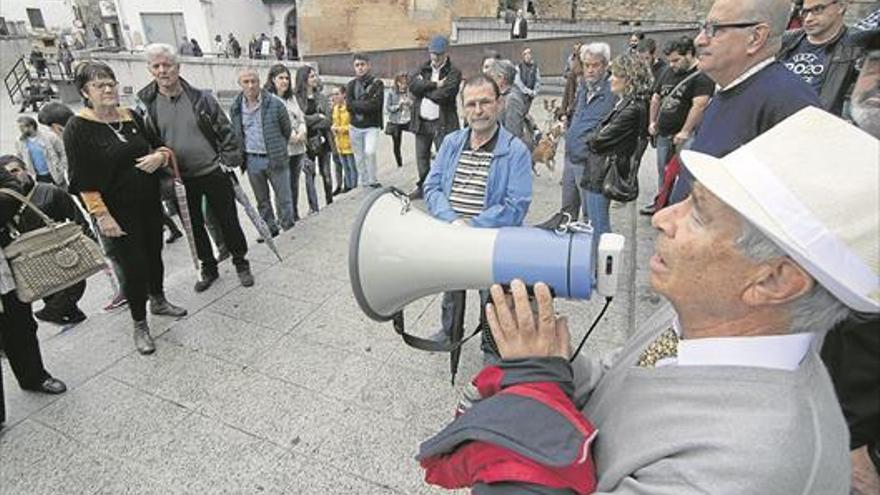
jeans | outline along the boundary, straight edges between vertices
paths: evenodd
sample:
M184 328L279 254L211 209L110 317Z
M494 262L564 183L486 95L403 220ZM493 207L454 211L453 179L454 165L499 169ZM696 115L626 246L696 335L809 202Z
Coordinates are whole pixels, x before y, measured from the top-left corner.
M191 220L196 243L197 253L202 265L202 271L209 274L217 274L217 262L206 230L204 217L201 206L203 196L207 201L208 210L216 220L226 246L237 269L245 269L250 266L245 258L247 251L247 243L239 221L232 181L227 175L218 168L209 174L202 176L184 179ZM161 217L160 220L160 239L161 243Z
M299 185L299 181L301 173L305 174L305 183L307 199L310 212L318 212L318 203L315 185L315 166L313 161L304 154L290 156L289 166L290 170L290 179L292 194L292 200L294 220L299 220L300 218L298 211Z
M672 136L661 136L657 135L655 140L657 156L658 184L658 192L662 189L664 181L666 165L673 156L674 150Z
M257 209L272 233L279 231L278 223L280 220L280 228L286 230L292 227L294 222L289 166L277 167L272 167L267 158L247 155L246 159L247 165L247 175L257 203ZM275 196L275 208L277 215L273 211L270 187Z
M357 187L358 179L358 175L353 154L334 154L333 157L338 167L342 168L344 177L343 182L344 188L347 190Z
M601 234L611 232L609 210L610 200L602 194L589 191L585 191L587 208L590 213L589 217L593 230L593 251L595 254Z
M480 304L480 322L483 327L483 332L481 336L481 349L486 357L495 362L500 361L500 357L497 352L497 347L494 341L491 337L491 333L485 320L484 308L489 300L490 294L488 290L479 290ZM451 339L455 309L454 292L444 292L441 301L441 327L444 334ZM465 336L470 333L468 329L464 328Z
M372 186L378 184L377 175L377 170L376 155L379 132L380 128L359 128L351 126L350 131L350 137L357 167L362 186Z
M581 164L575 164L566 159L564 165L562 180L562 204L561 211L571 214L573 220L578 220L578 208L584 220L588 219L588 206L585 198L587 193L580 185L581 180L585 171L585 165Z
M441 144L448 131L440 124L439 119L434 121L429 121L423 120L420 125L419 132L415 134L416 146L416 160L418 172L418 177L417 186L421 189L422 185L430 170L431 164L431 147L433 146L435 151L439 150Z

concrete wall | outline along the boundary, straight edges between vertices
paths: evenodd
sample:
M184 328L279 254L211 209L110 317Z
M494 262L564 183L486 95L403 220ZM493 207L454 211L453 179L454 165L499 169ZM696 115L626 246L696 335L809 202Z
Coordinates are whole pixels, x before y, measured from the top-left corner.
M595 22L581 21L576 23L558 20L537 20L529 23L529 40L581 35L586 34L629 34L633 27L612 22ZM456 38L456 43L462 44L481 43L504 41L509 39L510 25L501 19L462 19L453 22ZM642 31L649 32L654 30L679 29L692 25L696 28L696 23L644 23L641 27Z
M26 8L40 8L47 30L54 31L68 30L72 28L75 17L72 8L73 4L72 0L2 0L0 3L0 16L4 17L7 22L14 21L25 21L25 25L30 29L31 28L28 18Z
M256 68L263 82L270 66L278 62L263 60L203 58L189 57L181 57L181 75L189 82L198 88L209 89L220 94L239 90L237 82L238 73L242 68L251 66ZM126 53L96 53L92 54L92 58L107 63L113 69L121 87L120 94L126 102L131 103L125 96L136 92L151 81L143 55L139 53L132 54ZM303 64L298 62L283 62L293 72Z

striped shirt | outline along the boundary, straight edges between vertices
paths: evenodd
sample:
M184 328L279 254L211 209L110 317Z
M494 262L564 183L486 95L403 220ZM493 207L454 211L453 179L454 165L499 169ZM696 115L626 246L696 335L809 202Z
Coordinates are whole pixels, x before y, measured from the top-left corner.
M497 129L495 135L486 143L476 150L470 149L470 139L468 139L462 152L454 175L452 187L449 198L450 206L456 214L465 219L470 219L480 214L484 210L487 184L494 150L498 135Z

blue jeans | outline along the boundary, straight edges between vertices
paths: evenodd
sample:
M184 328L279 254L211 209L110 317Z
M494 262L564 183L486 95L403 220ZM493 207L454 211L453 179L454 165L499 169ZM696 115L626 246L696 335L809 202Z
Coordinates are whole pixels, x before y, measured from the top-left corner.
M360 181L362 186L370 186L378 184L376 156L379 132L380 128L359 128L351 126L350 129L350 137Z
M593 247L595 252L600 238L603 233L607 233L611 231L609 211L610 200L602 194L588 191L587 190L586 197L587 208L590 213L589 218L593 228Z
M268 158L251 155L246 156L248 178L257 202L257 208L261 216L266 222L271 232L279 231L278 221L280 221L280 227L286 230L292 227L294 222L292 197L289 168L285 166L279 167L273 167L269 162ZM273 212L270 190L270 186L275 195L275 208L278 220Z
M357 186L358 178L358 174L353 154L334 154L333 157L337 165L342 168L344 178L342 183L345 189L352 189Z
M294 219L299 220L298 208L299 188L299 180L302 173L306 175L305 183L306 191L310 212L314 211L318 211L318 202L315 184L315 177L316 169L313 161L308 158L306 154L301 154L290 157L289 170L290 168L290 181L293 194L293 201Z
M673 143L672 136L661 136L657 135L655 140L657 159L658 181L658 192L662 189L664 181L666 165L673 156L675 149Z

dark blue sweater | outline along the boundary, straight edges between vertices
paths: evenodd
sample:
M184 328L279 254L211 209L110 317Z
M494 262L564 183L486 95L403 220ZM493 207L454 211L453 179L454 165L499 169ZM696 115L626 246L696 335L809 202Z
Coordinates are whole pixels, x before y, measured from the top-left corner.
M720 158L745 144L803 108L809 106L821 107L816 93L801 79L778 62L774 62L731 89L717 92L706 110L701 124L690 149ZM687 197L691 188L692 176L683 168L670 200L673 204Z

